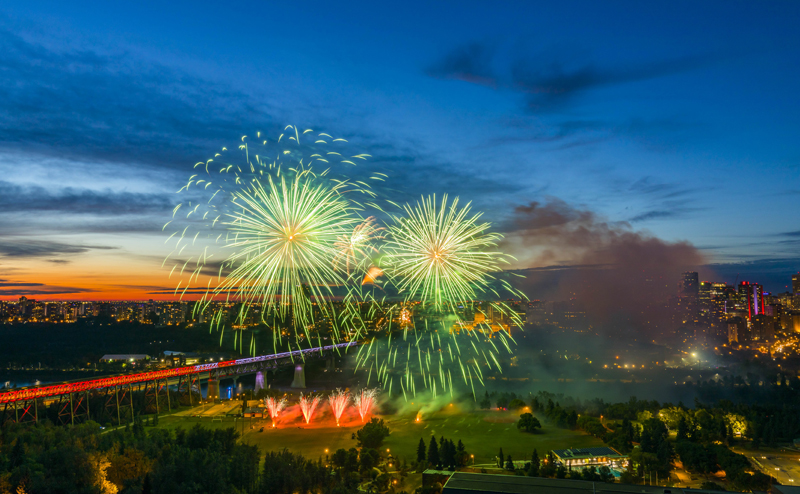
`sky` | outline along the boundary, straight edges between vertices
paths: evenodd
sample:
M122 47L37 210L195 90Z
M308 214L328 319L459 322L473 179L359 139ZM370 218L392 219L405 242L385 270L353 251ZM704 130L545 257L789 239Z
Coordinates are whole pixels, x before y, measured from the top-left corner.
M169 251L163 229L195 164L254 131L275 136L287 123L345 137L390 176L396 202L414 201L423 194L448 194L469 202L502 234L518 270L554 270L610 262L603 252L633 241L642 257L665 255L662 247L687 255L674 265L697 265L704 279L761 281L769 291L783 291L800 267L800 212L800 92L800 4L793 2L407 2L385 6L371 2L228 2L27 2L7 3L0 15L0 298L77 299L169 298L175 282L161 263Z

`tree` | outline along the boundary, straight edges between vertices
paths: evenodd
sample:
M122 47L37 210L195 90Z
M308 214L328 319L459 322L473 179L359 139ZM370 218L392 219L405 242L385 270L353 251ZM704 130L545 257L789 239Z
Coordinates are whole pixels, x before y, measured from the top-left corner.
M537 450L534 449L531 459L530 466L527 473L529 477L539 477L540 471L540 461Z
M508 455L507 458L505 465L505 469L510 471L514 471L515 468L511 455Z
M362 448L359 457L360 470L362 474L367 474L371 472L373 468L377 466L380 460L380 455L377 450L368 448Z
M598 470L601 482L612 483L615 481L615 477L608 466L602 465Z
M522 399L515 398L508 403L508 408L513 410L523 408L527 405L525 403Z
M525 431L530 433L534 433L537 429L541 429L542 426L539 420L530 413L523 413L517 423L517 428Z
M466 451L465 447L461 440L459 440L456 449L456 467L463 467L467 465L469 455Z
M427 457L429 465L435 468L439 468L441 463L439 455L439 451L435 437L436 436L432 436L429 445Z
M424 463L426 459L426 446L424 441L421 437L417 450L417 462L420 463Z
M382 419L372 418L370 422L366 424L360 429L356 433L359 447L363 448L378 449L382 444L385 438L389 436L390 434L389 428L387 427Z
M483 399L481 401L479 405L481 409L490 409L491 407L491 403L488 391L485 391L485 395Z

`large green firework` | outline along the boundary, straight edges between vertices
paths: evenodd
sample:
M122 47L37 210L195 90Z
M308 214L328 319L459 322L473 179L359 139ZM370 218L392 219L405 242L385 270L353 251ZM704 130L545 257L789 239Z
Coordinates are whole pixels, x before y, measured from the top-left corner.
M497 250L497 243L503 236L488 231L490 223L480 221L481 213L470 215L470 204L459 208L457 197L448 206L448 198L445 194L438 204L435 195L424 198L414 206L408 205L404 206L405 216L394 216L384 250L385 254L382 260L386 272L406 300L419 300L440 310L451 307L453 303L471 301L490 289L490 283L493 279L490 273L500 271L502 265L508 263L508 257Z
M336 241L360 222L355 206L340 193L349 185L345 182L331 183L319 179L308 171L302 171L289 178L285 175L279 178L267 175L267 185L255 178L248 188L233 192L232 200L233 211L227 215L228 239L226 247L230 252L224 263L236 267L215 290L213 294L234 294L237 300L244 303L242 311L254 303L262 304L264 311L278 313L284 321L291 313L293 326L306 332L314 326L314 305L318 308L321 316L336 321L333 309L326 301L334 296L333 288L343 286L346 280L341 271L335 270L331 261L337 254ZM339 338L338 325L334 324L335 338Z

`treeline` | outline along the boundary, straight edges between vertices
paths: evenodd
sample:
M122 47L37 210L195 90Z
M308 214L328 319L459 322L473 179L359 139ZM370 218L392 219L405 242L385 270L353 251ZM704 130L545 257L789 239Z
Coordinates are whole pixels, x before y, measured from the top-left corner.
M674 459L679 458L688 470L699 473L712 473L723 469L732 488L743 491L766 490L774 479L753 469L745 456L733 452L727 447L745 439L751 439L750 446L757 448L765 441L774 447L778 440L789 441L798 431L798 408L737 404L724 400L711 407L696 401L694 410L683 405L661 404L656 401L639 400L633 397L626 403L607 404L599 400L584 401L550 393L541 392L532 398L530 407L534 412L542 414L555 425L563 428L580 429L602 440L608 445L621 453L630 455L632 468L623 474L621 481L634 483L637 479L654 474L666 479L672 469ZM676 433L674 442L669 440L670 429ZM520 419L520 424L529 414L523 413ZM782 395L787 391L785 387L777 392Z
M239 435L232 428L212 430L197 425L189 430L148 428L138 419L133 426L102 434L99 425L91 421L74 427L57 427L47 423L26 426L7 423L0 432L0 494L35 494L68 493L109 494L116 493L145 494L222 493L231 494L356 493L361 483L369 489L385 491L398 478L401 486L406 471L403 465L397 465L394 475L377 468L383 460L377 450L361 445L361 449L339 450L330 457L311 460L285 450L267 453L262 464L258 447L237 443ZM364 441L378 446L388 432L383 423L372 421L362 435Z
M426 448L425 440L421 438L417 449L416 466L418 473L426 468L434 468L438 470L447 470L454 471L457 469L468 465L470 456L461 440L456 443L442 436L437 444L435 436L431 436L430 441Z

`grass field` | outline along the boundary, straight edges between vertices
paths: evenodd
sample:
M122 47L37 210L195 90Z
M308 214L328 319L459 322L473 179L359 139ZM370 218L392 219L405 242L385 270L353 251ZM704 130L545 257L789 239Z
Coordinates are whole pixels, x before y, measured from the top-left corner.
M422 438L428 443L432 434L438 439L443 436L456 442L461 438L469 453L474 455L476 465L492 463L500 448L515 460L528 460L535 447L541 455L550 450L574 447L586 447L602 445L601 441L584 433L557 428L543 421L544 427L540 433L530 434L519 431L516 427L517 412L483 411L462 411L456 406L451 406L424 416L419 422L415 422L415 414L403 415L376 415L385 420L392 432L384 445L396 456L411 461L415 459L418 442ZM341 448L356 447L356 441L350 437L362 426L359 416L351 409L350 414L342 418L342 427L337 427L326 405L320 405L320 410L309 425L304 424L296 407L289 407L281 417L278 427L272 429L270 420L223 418L224 412L231 407L218 406L212 410L207 409L203 417L194 417L198 409L165 417L160 420L160 427L172 428L181 427L188 428L198 423L211 428L234 427L243 434L243 442L256 445L263 451L286 449L314 459ZM257 431L264 426L264 432Z

